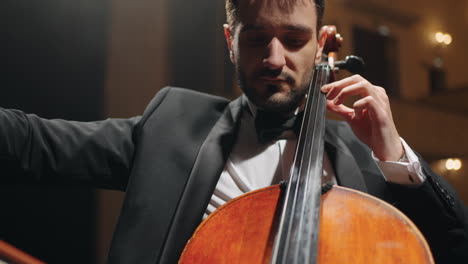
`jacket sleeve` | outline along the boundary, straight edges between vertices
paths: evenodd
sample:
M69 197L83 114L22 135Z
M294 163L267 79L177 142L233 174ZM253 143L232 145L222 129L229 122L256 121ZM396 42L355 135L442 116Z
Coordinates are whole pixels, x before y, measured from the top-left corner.
M127 119L110 119L94 122L80 122L61 120L57 119L53 120L42 119L35 115L26 114L17 110L0 109L0 184L17 183L36 183L43 184L57 183L61 184L74 183L81 183L91 186L124 190L127 183L134 150L134 141L131 137L140 118L138 117Z

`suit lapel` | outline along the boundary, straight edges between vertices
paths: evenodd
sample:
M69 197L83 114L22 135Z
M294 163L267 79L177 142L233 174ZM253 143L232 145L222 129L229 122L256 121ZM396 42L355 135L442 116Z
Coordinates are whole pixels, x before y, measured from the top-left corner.
M332 162L334 171L339 185L360 191L367 192L367 187L364 181L364 178L358 165L355 159L349 149L345 144L332 130L328 122L327 125L325 139L325 150L329 156L331 162Z
M231 151L237 136L244 100L242 96L236 100L231 102L211 130L201 147L180 201L172 224L161 257L161 263L176 263L186 243L200 222L229 155Z

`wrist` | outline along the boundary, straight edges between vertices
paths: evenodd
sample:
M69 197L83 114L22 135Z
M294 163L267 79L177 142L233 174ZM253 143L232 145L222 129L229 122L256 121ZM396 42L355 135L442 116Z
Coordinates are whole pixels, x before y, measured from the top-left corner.
M398 143L392 144L393 147L389 147L386 151L382 151L382 153L378 153L378 152L374 150L374 152L377 158L381 161L389 161L394 162L403 160L407 159L405 150L402 143L400 139L398 137Z

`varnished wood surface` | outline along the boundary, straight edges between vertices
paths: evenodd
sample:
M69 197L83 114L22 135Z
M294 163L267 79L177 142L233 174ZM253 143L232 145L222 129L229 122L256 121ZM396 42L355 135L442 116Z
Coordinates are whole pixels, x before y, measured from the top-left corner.
M277 185L251 192L232 200L219 208L203 221L196 231L184 250L179 263L263 263L265 259L269 259L273 238L270 237L273 222L277 204L280 196L280 189Z
M420 232L408 218L392 206L371 196L352 190L336 186L322 197L319 245L319 256L318 263L325 263L329 264L338 263L433 263L432 256L425 240ZM273 228L281 189L276 185L252 192L232 200L221 207L202 222L187 245L182 255L179 263L268 263L275 232Z
M367 194L342 187L334 187L331 191L322 196L322 201L319 246L319 263L377 263L382 264L389 263L433 263L431 252L427 243L418 229L405 215L389 204Z
M0 263L5 260L5 263L20 264L45 264L45 262L43 262L33 257L13 246L2 240L0 240Z

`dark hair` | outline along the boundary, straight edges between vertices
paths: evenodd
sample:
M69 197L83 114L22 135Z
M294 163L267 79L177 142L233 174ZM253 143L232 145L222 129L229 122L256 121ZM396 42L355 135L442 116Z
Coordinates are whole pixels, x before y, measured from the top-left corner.
M225 5L227 21L229 25L235 27L238 21L237 22L238 14L238 1L240 0L225 0ZM317 30L321 27L323 19L325 6L324 0L313 0L315 4L316 8L317 18ZM278 1L283 5L290 6L296 2L297 1L305 1L303 0L272 0L274 1Z

